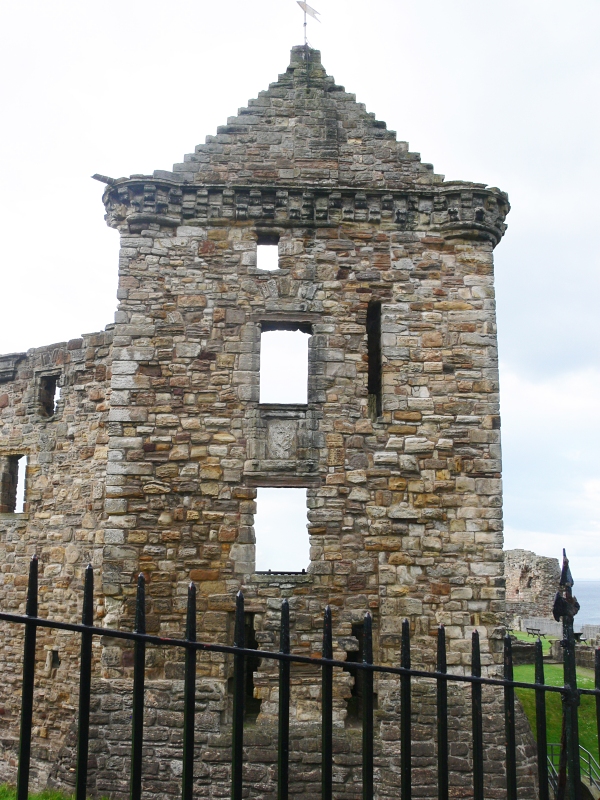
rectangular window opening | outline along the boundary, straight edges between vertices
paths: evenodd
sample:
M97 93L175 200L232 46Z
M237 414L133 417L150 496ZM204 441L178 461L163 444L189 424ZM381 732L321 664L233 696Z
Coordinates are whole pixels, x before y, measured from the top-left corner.
M279 270L279 249L278 245L279 239L279 235L260 235L257 242L256 268L261 270L270 271Z
M47 375L40 378L40 384L39 399L42 414L46 417L51 417L56 413L61 391L59 384L59 375Z
M382 413L382 365L381 342L381 302L371 301L367 310L367 325L368 377L368 393L369 415L375 421Z
M297 404L306 404L308 392L308 351L309 335L299 330L273 330L263 332L261 336L260 369L260 403Z
M26 509L26 477L28 457L24 455L11 455L7 456L0 456L0 513L24 513Z
M310 563L310 550L307 526L307 489L294 487L277 488L263 487L257 489L257 512L254 519L256 550L256 572L291 573L305 573Z

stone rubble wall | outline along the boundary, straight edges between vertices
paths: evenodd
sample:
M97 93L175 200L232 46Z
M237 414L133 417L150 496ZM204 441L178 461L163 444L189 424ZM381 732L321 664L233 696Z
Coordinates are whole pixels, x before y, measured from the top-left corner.
M90 749L90 792L95 796L127 797L129 792L129 770L131 751L130 726L132 691L131 681L116 680L99 682L95 687ZM181 791L183 708L183 681L154 681L147 683L143 777L144 794L157 797L178 797ZM232 737L230 727L222 726L220 714L227 704L217 685L200 681L197 694L194 796L205 798L225 797L230 794ZM413 796L433 799L437 797L437 753L434 733L436 724L435 685L431 682L413 681L412 735L411 739ZM385 705L375 712L374 778L377 797L383 800L397 798L400 781L400 700L397 679ZM277 796L277 723L259 722L244 727L244 796L258 800ZM449 685L449 781L452 798L472 798L472 745L469 728L463 725L470 715L470 689ZM290 796L299 799L320 794L322 748L320 723L292 723L290 730ZM487 798L505 798L506 787L503 706L503 697L497 688L483 687L484 786ZM333 735L333 795L341 800L359 800L362 796L362 734L359 727L347 728L336 724ZM529 725L518 701L516 708L518 795L529 800L537 797L536 747ZM52 772L49 786L74 790L75 729L74 725Z
M24 513L0 513L0 607L3 611L24 614L30 558L36 553L39 559L39 615L75 623L81 620L83 570L89 562L98 568L101 562L102 522L108 438L107 428L111 333L110 327L104 332L85 335L81 338L0 358L5 370L0 370L0 456L27 455L26 504ZM79 640L68 633L37 629L36 687L32 752L35 784L43 786L71 722L77 702ZM0 781L15 778L23 655L23 630L16 626L0 622L0 661L3 675L0 699ZM41 377L56 374L62 390L55 414L46 417L40 403ZM103 598L97 594L96 619L101 619L104 613ZM52 651L56 651L60 666L53 666Z

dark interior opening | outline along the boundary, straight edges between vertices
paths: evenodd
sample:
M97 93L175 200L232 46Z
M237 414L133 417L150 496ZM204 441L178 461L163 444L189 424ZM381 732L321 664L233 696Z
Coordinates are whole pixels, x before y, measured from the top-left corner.
M357 725L361 722L363 709L363 674L362 670L353 669L352 666L344 667L344 671L350 672L354 679L354 683L351 692L351 697L347 699L347 717L346 724L350 727ZM364 639L364 623L352 624L352 636L358 640L358 650L348 651L346 661L350 666L353 663L362 663L363 659ZM374 708L377 708L377 695L374 693L373 697L374 701Z
M279 242L280 237L278 233L258 231L257 234L257 246L269 245L273 245L277 246Z
M370 301L367 311L367 324L368 376L368 399L370 416L374 420L382 414L382 367L381 344L381 301Z
M306 334L312 335L313 326L312 322L305 322L298 320L291 319L289 320L265 320L261 321L261 332L282 331L299 331Z
M60 391L59 393L58 380L59 376L55 375L49 375L40 377L40 387L39 398L42 414L47 417L53 416L56 412Z

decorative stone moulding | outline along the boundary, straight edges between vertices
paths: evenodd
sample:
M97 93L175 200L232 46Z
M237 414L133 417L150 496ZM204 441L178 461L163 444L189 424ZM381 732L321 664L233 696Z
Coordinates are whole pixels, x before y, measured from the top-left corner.
M21 361L26 358L26 353L22 352L23 353L15 353L4 355L0 355L0 383L11 381L15 379L17 364Z
M510 209L507 195L496 188L460 182L449 182L441 185L415 186L405 190L340 188L311 187L309 191L297 186L286 188L272 186L252 187L197 186L165 180L148 182L137 178L119 180L106 188L103 199L106 207L108 224L124 233L136 233L151 225L173 229L181 225L222 225L258 221L264 226L293 227L300 225L315 227L335 226L347 222L368 222L402 230L421 230L439 234L447 238L464 237L491 240L495 247L506 230L505 219Z

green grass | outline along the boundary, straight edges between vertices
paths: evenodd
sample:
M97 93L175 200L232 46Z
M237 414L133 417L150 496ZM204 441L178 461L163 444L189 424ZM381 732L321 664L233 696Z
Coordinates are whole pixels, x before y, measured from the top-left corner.
M525 632L519 631L511 631L510 634L520 641L525 641L531 643L535 643L537 637L529 635ZM550 653L551 643L553 640L552 636L549 638L541 638L542 647L543 655L549 655Z
M29 795L30 800L67 800L68 796L56 791L49 790L45 790L41 792ZM0 800L15 800L16 796L16 788L5 785L0 785Z
M45 790L39 793L30 793L28 796L30 800L72 800L72 796L53 790ZM0 800L15 800L16 796L16 788L8 785L0 785Z
M595 706L595 698L591 696L582 696L578 711L579 731L580 744L590 752L598 760L598 743ZM546 699L547 739L548 743L560 743L562 726L562 707L561 698L558 693L546 692ZM520 700L535 736L536 728L535 695L533 690L515 689L516 693ZM554 686L564 685L563 665L544 664L544 671L545 683ZM533 683L535 679L535 670L534 665L523 665L514 667L514 680ZM589 669L577 668L578 688L594 689L594 671Z

